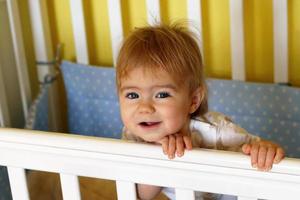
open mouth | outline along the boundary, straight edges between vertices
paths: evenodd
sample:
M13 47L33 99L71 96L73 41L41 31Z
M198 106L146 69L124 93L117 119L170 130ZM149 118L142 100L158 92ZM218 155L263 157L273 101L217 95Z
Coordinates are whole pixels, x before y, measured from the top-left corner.
M138 124L141 126L147 128L154 127L160 124L160 122L142 122Z

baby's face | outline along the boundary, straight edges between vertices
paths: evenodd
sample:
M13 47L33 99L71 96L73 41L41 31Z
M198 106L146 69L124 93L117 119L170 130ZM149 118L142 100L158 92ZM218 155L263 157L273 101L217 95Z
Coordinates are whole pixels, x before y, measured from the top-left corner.
M133 134L147 141L152 142L158 141L165 136L179 132L189 127L189 115L191 108L191 100L189 90L187 84L179 85L164 71L160 71L154 74L148 73L139 68L138 68L131 71L128 77L122 79L119 91L119 97L122 120L126 128Z

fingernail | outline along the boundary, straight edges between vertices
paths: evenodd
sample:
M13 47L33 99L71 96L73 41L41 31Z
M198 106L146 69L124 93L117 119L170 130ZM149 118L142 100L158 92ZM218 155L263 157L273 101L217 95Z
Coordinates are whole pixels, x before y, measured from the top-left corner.
M257 168L257 164L255 163L253 164L252 165L253 168Z
M178 158L179 157L183 156L183 154L181 153L177 153Z

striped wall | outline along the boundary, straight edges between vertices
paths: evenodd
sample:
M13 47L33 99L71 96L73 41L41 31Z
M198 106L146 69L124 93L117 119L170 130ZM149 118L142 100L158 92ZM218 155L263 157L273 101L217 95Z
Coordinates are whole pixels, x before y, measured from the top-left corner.
M274 53L275 55L274 47L277 43L273 41L274 34L273 17L273 2L277 0L243 0L244 13L243 18L239 23L244 23L245 57L245 79L250 81L271 82L275 82L274 70L276 67ZM232 67L235 64L231 58L233 52L230 49L232 38L230 31L232 31L230 14L232 14L230 9L231 3L240 0L199 0L201 7L203 43L203 53L205 58L206 72L208 77L225 78L233 78ZM113 65L113 57L109 23L109 12L107 8L110 1L100 0L90 0L88 1L83 1L87 43L87 47L89 54L89 63L101 65ZM72 7L69 0L47 0L48 13L51 15L50 22L53 44L64 43L64 47L63 58L72 60L76 60L76 48L72 26ZM289 53L287 57L288 71L288 81L294 85L300 86L300 57L296 55L300 50L300 38L296 36L300 34L300 1L296 0L288 0L286 6L288 12L287 19L288 23L287 34L289 36L287 49ZM135 0L122 0L120 8L122 12L121 17L123 24L123 32L125 36L135 27L145 25L147 21L147 1ZM170 22L177 19L188 18L188 4L187 0L161 0L159 3L160 7L161 19L164 22ZM22 9L26 10L26 6Z

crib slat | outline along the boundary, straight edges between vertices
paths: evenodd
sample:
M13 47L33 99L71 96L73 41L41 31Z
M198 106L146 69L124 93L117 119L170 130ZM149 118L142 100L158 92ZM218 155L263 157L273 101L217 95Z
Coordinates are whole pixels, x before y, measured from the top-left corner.
M147 18L149 25L153 25L160 22L161 21L160 12L160 1L158 0L148 0L146 1L147 11Z
M11 167L7 167L10 185L13 199L18 200L20 199L25 200L29 200L29 196L27 184L25 171L23 168Z
M176 200L194 200L195 198L195 192L193 190L179 189L175 189L176 196Z
M24 114L24 118L26 118L28 113L28 108L31 101L31 92L29 78L27 69L28 70L25 53L23 37L21 26L21 23L19 13L18 4L16 0L7 0L7 5L9 17L10 25L12 36L14 51L16 63L18 77L19 81L19 85L22 101L23 110Z
M75 39L76 53L77 62L85 64L89 64L89 58L87 45L87 41L85 25L83 6L82 0L70 0L71 11L72 19L72 23L74 38Z
M287 83L288 81L288 31L287 6L287 0L273 0L273 15L274 47L274 82L279 83Z
M30 0L28 1L30 12L30 16L34 41L35 53L37 61L49 62L53 60L52 44L50 32L49 28L49 24L47 6L45 1L38 0ZM39 81L42 82L44 81L44 77L46 74L53 73L53 69L51 67L41 66L38 65L38 73Z
M203 40L202 21L202 13L201 4L201 0L189 0L187 1L188 19L191 20L192 24L190 25L194 26L190 28L195 28L200 32L196 32L197 35L199 35L199 40L197 41L202 55L203 63L204 61L204 55Z
M116 183L117 191L118 200L135 200L137 199L136 194L136 190L135 183L124 181L118 181L117 179Z
M230 25L231 47L231 55L232 75L232 79L235 80L245 80L245 63L244 42L244 21L243 0L230 0Z
M28 0L28 4L30 12L30 17L34 42L35 56L37 61L47 63L52 63L54 58L52 46L51 35L49 24L49 19L47 5L47 1L43 0ZM50 130L57 131L61 130L61 122L62 124L61 115L59 112L60 109L57 102L59 101L58 96L58 85L54 82L51 87L49 97L50 95L49 102ZM54 65L50 64L46 65L37 63L38 76L39 82L44 82L44 76L51 74L55 74Z
M77 176L72 175L60 174L60 178L61 184L62 189L63 199L68 200L70 199L75 200L79 200L81 199L80 192L80 188Z
M122 26L121 9L121 5L120 0L109 0L108 2L109 18L110 26L110 30L112 46L113 56L113 60L114 66L116 65L116 61L120 45L123 39L123 30Z

